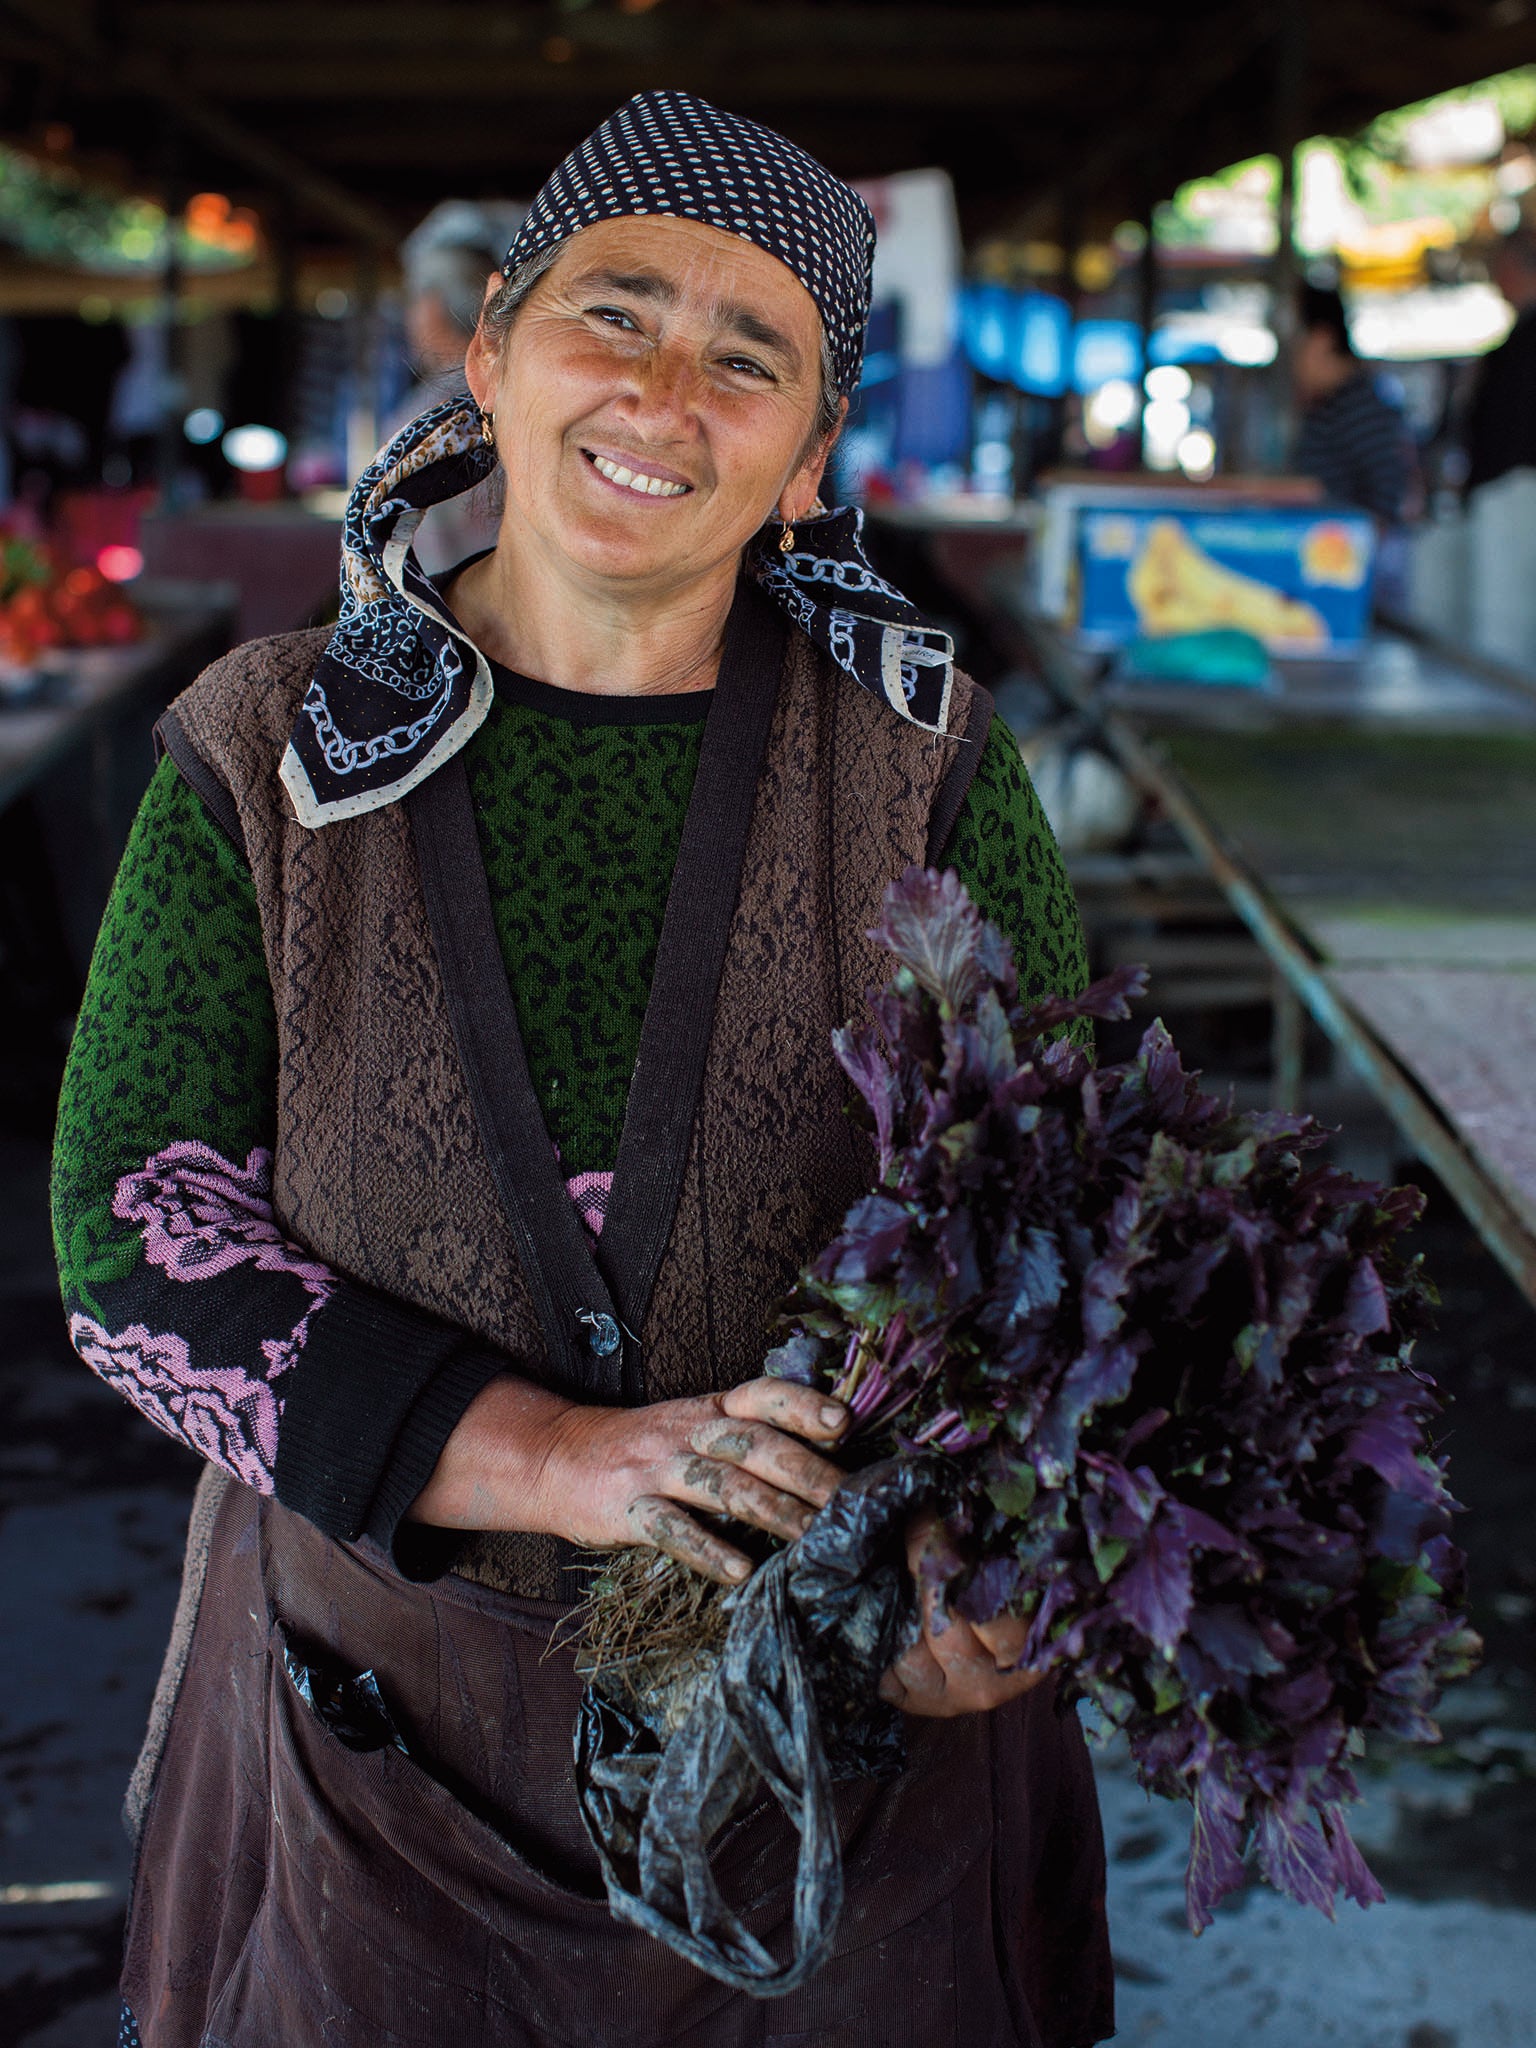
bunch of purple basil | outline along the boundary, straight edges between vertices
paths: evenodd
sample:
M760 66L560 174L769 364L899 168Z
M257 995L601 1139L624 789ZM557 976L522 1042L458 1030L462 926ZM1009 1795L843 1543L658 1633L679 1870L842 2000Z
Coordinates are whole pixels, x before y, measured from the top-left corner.
M1087 1018L1125 1018L1143 971L1123 969L1076 999L1021 1003L1007 942L984 922L955 877L912 869L888 891L878 936L899 962L867 1029L839 1032L836 1052L869 1109L879 1179L802 1277L769 1370L828 1388L852 1404L856 1455L948 1453L959 1485L947 1597L974 1620L1012 1611L1030 1623L1024 1666L1055 1675L1124 1735L1144 1785L1195 1805L1186 1904L1197 1933L1223 1893L1243 1883L1246 1850L1273 1886L1332 1915L1337 1889L1364 1904L1382 1896L1342 1818L1364 1730L1430 1742L1438 1688L1473 1665L1479 1644L1458 1613L1464 1561L1448 1535L1454 1505L1430 1437L1438 1398L1410 1354L1434 1295L1398 1242L1422 1206L1417 1191L1361 1182L1315 1158L1325 1135L1306 1117L1238 1114L1190 1077L1160 1023L1149 1028L1133 1061L1095 1068L1079 1041Z

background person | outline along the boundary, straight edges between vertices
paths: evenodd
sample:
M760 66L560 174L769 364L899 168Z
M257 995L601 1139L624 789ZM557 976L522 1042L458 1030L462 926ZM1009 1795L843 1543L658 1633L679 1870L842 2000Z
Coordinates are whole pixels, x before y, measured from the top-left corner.
M1331 499L1373 514L1378 528L1374 582L1375 602L1394 612L1407 609L1408 555L1405 522L1414 470L1409 433L1402 412L1383 395L1377 377L1355 356L1339 292L1310 284L1301 290L1291 370L1303 414L1291 466L1295 472L1317 478Z
M449 399L466 397L464 358L477 328L488 275L496 272L528 209L515 202L451 200L440 203L407 237L401 248L406 340L416 381L383 425L386 442L422 412ZM492 491L485 489L430 507L414 540L417 559L428 575L452 568L495 543L499 515Z
M1479 652L1526 667L1536 666L1536 231L1524 226L1498 244L1491 265L1492 280L1515 311L1515 323L1507 337L1480 364L1467 419L1467 497L1472 639Z
M1410 477L1407 430L1401 412L1381 394L1372 371L1355 356L1343 304L1337 291L1308 285L1301 292L1291 366L1303 415L1290 467L1296 472L1317 478L1330 498L1372 513L1384 528L1395 528L1404 518Z

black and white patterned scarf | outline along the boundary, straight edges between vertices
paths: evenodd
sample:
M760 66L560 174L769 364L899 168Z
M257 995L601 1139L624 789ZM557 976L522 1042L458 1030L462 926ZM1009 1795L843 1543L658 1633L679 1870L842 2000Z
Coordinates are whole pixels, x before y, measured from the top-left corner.
M425 511L484 482L497 465L473 402L455 399L422 414L392 440L357 481L343 522L340 617L301 708L280 772L300 823L313 828L376 809L407 794L464 746L489 712L494 689L488 663L454 620L414 557L411 541ZM695 218L753 241L786 263L806 285L821 312L840 389L850 392L859 380L874 231L863 201L810 157L774 133L678 93L645 93L628 102L558 168L536 199L507 260L508 275L530 257L600 219L649 213ZM953 643L874 570L862 550L862 512L844 509L796 523L793 551L780 551L781 525L772 520L746 549L742 567L848 675L917 726L946 732L953 671Z

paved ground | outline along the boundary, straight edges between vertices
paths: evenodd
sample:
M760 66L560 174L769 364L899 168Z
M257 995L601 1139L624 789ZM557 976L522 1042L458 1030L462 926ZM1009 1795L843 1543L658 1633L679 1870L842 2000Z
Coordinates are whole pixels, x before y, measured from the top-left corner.
M1536 1525L1529 1511L1536 1462L1536 1320L1452 1216L1430 1230L1426 1248L1448 1298L1430 1363L1457 1395L1451 1446L1490 1653L1484 1672L1449 1701L1440 1751L1373 1758L1357 1832L1391 1896L1368 1914L1346 1904L1335 1926L1257 1888L1240 1895L1198 1943L1186 1932L1182 1904L1185 1814L1145 1799L1115 1757L1103 1759L1101 1784L1111 1867L1122 2042L1165 2048L1536 2048L1536 1665L1529 1626L1536 1607ZM173 1604L193 1463L93 1380L64 1347L42 1220L43 1160L37 1146L0 1140L0 1924L0 2048L109 2048L115 2037L117 1952L130 1857L117 1817Z

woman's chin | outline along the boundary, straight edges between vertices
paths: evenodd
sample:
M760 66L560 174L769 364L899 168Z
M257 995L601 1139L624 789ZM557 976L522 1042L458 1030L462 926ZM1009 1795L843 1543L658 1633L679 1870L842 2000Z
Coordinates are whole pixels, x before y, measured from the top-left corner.
M683 581L698 573L706 551L700 547L698 536L683 532L635 531L632 521L572 524L557 535L561 551L580 574L626 584Z

